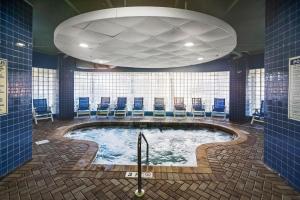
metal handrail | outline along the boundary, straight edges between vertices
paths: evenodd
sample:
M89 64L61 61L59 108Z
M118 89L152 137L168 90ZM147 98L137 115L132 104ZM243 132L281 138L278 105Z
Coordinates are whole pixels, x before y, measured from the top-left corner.
M144 194L144 190L142 188L142 164L141 155L141 151L142 137L146 143L146 163L148 166L149 162L149 144L146 138L142 132L140 132L138 137L137 150L138 157L137 161L138 167L138 188L135 192L135 195L138 197L142 197Z
M144 134L140 132L140 133L146 144L146 163L148 166L149 162L149 144Z

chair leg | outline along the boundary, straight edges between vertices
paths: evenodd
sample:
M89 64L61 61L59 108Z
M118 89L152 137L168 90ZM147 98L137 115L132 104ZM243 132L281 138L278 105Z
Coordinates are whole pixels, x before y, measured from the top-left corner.
M37 126L38 123L36 118L34 118L35 123Z
M251 122L251 126L254 122L254 116L253 115Z
M54 122L53 115L51 113L51 118L52 124Z

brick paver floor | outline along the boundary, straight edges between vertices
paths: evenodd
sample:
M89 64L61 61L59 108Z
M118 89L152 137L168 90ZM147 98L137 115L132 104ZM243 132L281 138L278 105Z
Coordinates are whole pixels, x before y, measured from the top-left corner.
M81 120L76 119L72 121L57 121L53 124L50 122L39 122L38 126L34 126L33 133L33 141L48 139L51 143L40 145L33 144L33 159L12 173L0 180L0 200L13 199L30 199L34 200L63 199L135 199L134 192L137 188L137 183L136 179L125 179L125 172L113 172L108 169L102 170L74 170L73 167L87 151L89 145L69 140L60 140L52 137L54 131L63 126L77 123ZM213 174L160 173L155 175L156 179L151 179L143 180L144 188L146 193L143 199L167 200L168 199L190 200L207 199L264 199L300 199L300 193L297 192L275 173L268 169L262 162L263 156L263 131L262 126L250 126L248 123L243 125L233 125L234 127L245 130L249 133L247 141L238 145L213 147L208 150L208 159L213 170ZM226 124L230 123L219 121L215 123Z

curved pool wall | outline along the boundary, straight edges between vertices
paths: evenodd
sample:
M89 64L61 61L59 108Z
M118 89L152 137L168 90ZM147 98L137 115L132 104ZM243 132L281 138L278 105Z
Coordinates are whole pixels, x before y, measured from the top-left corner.
M121 165L136 165L137 161L137 141L138 133L141 132L145 135L149 144L149 165L172 166L197 166L196 151L198 146L206 143L227 142L235 139L232 135L223 131L204 128L198 129L180 128L152 127L147 128L127 127L104 127L96 126L98 127L82 128L71 131L64 136L68 138L78 140L86 140L96 142L98 145L98 151L92 164L103 164L110 165L114 164ZM146 152L146 148L143 144L142 151L142 157L145 164Z
M63 136L70 131L82 128L97 126L122 126L141 127L143 128L151 126L152 127L162 127L183 128L187 127L195 129L200 128L206 128L222 130L235 136L235 140L227 142L214 143L204 144L197 147L196 151L197 167L186 167L164 166L148 166L143 170L150 170L156 173L163 172L178 173L182 172L187 173L212 173L211 165L208 159L208 149L213 148L217 148L220 146L226 146L237 145L247 141L247 132L233 127L229 125L225 125L218 123L206 123L197 121L187 122L166 121L162 122L146 121L124 121L89 121L75 124L67 125L58 129L55 133L53 137L54 137L60 140L71 140ZM137 166L127 165L98 165L92 164L98 150L98 146L96 142L81 140L72 140L74 145L78 144L82 145L83 144L87 145L88 149L81 157L81 158L73 167L74 170L82 170L82 169L94 171L94 170L107 171L117 171L121 172L132 171L137 171Z

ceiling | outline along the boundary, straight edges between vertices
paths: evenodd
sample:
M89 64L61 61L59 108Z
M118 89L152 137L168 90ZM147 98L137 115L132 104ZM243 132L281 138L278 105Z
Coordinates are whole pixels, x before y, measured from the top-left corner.
M53 40L55 28L63 21L69 18L86 12L109 8L129 6L157 6L164 7L185 8L214 16L223 20L232 26L235 30L237 34L237 45L234 52L247 52L252 53L263 52L264 48L264 32L265 10L265 0L180 0L83 0L25 0L33 6L33 42L34 50L42 53L55 54L59 53L59 51L55 46Z
M223 21L209 15L201 13L183 9L160 7L126 7L105 9L75 16L65 21L58 26L54 33L54 43L58 49L70 56L91 62L108 65L139 68L162 68L179 67L198 64L211 61L222 57L232 52L236 45L236 34L232 27Z

